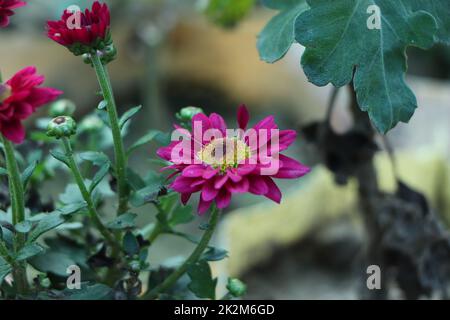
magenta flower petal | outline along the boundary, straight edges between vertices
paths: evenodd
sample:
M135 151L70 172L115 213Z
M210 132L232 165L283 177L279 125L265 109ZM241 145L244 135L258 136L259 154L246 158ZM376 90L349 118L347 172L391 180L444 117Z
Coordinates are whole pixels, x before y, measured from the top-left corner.
M249 186L249 192L258 195L265 195L268 191L269 190L264 178L261 176L252 175L254 176L249 176L249 181L250 185Z
M228 190L224 189L222 190L221 190L216 199L216 204L219 209L223 209L229 206L231 199L231 194Z
M0 0L0 27L3 28L8 26L10 21L9 17L15 14L13 10L26 5L26 2L17 0Z
M194 178L198 177L202 177L203 173L204 173L205 169L202 165L191 165L183 169L182 174L185 177L190 177Z
M211 127L217 129L221 131L223 135L227 135L226 134L227 127L224 119L219 115L215 113L214 113L209 116L210 124L211 122Z
M206 202L208 201L205 201L201 198L200 198L198 206L198 210L197 210L199 215L202 215L208 210L212 203L212 201Z
M264 195L268 198L272 200L277 203L280 203L281 201L282 195L281 191L275 183L270 177L264 177L265 181L266 184L268 188L268 192Z
M237 120L239 128L243 130L246 130L249 120L250 117L249 114L248 110L244 104L238 107Z
M15 119L16 120L10 120L12 121L2 123L0 130L4 137L14 143L18 144L22 143L25 137L25 129L21 122L20 121Z

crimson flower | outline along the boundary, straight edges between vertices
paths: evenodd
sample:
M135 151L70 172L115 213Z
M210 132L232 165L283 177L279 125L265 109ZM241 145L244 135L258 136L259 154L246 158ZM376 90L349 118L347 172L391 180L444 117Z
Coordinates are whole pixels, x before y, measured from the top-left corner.
M169 177L176 176L169 188L181 194L181 200L183 204L187 203L193 193L201 192L198 210L198 214L204 214L215 201L218 208L223 209L230 205L232 194L248 192L257 195L262 195L277 203L281 202L282 194L272 178L289 179L299 178L310 172L309 168L297 161L280 153L288 148L296 140L296 132L292 130L279 130L272 116L268 116L248 130L249 114L245 106L241 106L238 111L237 120L239 131L228 130L224 119L219 115L213 112L209 117L202 113L196 114L192 119L192 131L176 126L176 132L185 137L186 143L182 140L172 141L169 146L160 148L157 152L158 156L172 164L162 169L171 169L176 171ZM210 137L212 132L214 137Z
M84 13L80 12L65 10L60 20L47 22L47 33L49 38L62 45L68 48L76 55L87 53L98 50L102 50L107 46L111 45L112 42L110 32L110 11L106 4L95 1L92 6L92 10L86 9Z
M22 121L28 118L35 112L37 108L50 102L56 99L62 92L58 90L50 88L39 87L44 81L44 76L36 74L36 67L27 67L17 73L9 80L5 83L0 85L0 132L9 140L18 144L24 141L25 135L25 130Z
M26 2L21 1L17 0L0 0L0 27L4 28L5 27L9 25L9 17L13 15L14 15L14 9L21 7L26 5Z

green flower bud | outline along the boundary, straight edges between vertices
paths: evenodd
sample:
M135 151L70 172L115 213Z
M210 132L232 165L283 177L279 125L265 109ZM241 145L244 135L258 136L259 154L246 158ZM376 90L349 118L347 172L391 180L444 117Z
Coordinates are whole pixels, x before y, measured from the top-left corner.
M76 134L77 129L77 125L73 118L66 116L59 116L50 121L50 122L47 128L47 135L59 139L63 137L69 137L75 134Z
M76 107L74 103L70 100L66 99L60 99L52 104L50 108L50 112L49 113L51 117L68 116L72 116L75 111Z
M241 281L239 279L233 278L229 278L228 281L226 288L227 288L231 295L237 298L237 297L241 297L245 295L247 290L247 286Z
M182 108L176 115L177 119L181 121L182 122L190 122L195 115L200 113L204 113L204 112L201 108L197 107L190 106L188 107Z

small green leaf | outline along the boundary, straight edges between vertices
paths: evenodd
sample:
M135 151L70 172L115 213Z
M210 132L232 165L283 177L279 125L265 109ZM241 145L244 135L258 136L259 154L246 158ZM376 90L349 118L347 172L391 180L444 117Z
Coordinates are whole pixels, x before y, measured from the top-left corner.
M109 229L117 230L131 228L135 227L135 220L137 216L136 214L132 213L126 213L121 215L106 225Z
M130 168L128 168L127 171L127 176L128 182L132 190L137 191L145 187L145 182L139 174L138 174Z
M138 140L128 149L127 154L129 155L142 146L154 140L156 140L164 134L160 131L156 130L152 130L143 136Z
M132 194L130 198L130 203L135 207L140 207L146 204L157 200L160 192L162 188L162 186L160 183L156 183L151 185L137 191L133 193Z
M109 162L105 162L99 170L94 176L91 183L89 188L89 192L92 193L93 191L97 186L103 179L108 173L110 168L110 164Z
M29 237L27 243L31 243L38 239L41 235L51 230L52 230L65 222L65 220L62 215L58 212L54 212L49 214L38 222L37 226L30 232Z
M201 260L194 264L190 266L188 270L188 274L191 280L191 281L188 287L197 297L201 298L205 298L214 300L216 295L215 293L216 289L217 282L217 278L212 279L212 273L209 264L205 260Z
M7 175L8 175L8 173L7 169L6 169L2 167L0 167L0 176Z
M65 299L68 300L109 300L113 299L113 290L105 285L101 284L88 285L83 283L80 290L75 290L65 289L64 292L66 295Z
M94 165L100 167L104 165L106 163L110 162L108 156L102 152L96 152L91 151L87 152L79 153L79 157L83 160L91 162Z
M194 220L195 217L192 212L192 207L190 206L178 206L172 213L172 214L169 220L169 225L174 226L182 224L186 224Z
M213 247L209 247L203 254L201 259L203 260L210 261L219 261L224 259L228 257L228 253L226 250L218 248Z
M43 252L44 250L42 247L36 244L31 244L24 246L18 253L16 257L16 261L22 261L28 259L37 255Z
M22 222L17 224L15 227L15 230L20 233L24 233L22 234L28 233L31 229L33 225L32 222L26 220Z
M119 125L120 129L124 129L123 128L128 121L136 114L142 109L142 106L138 106L132 108L123 114L119 121Z
M21 176L21 181L23 185L24 189L25 189L33 173L37 166L38 162L36 161L34 161L25 169Z
M139 253L139 244L136 237L134 235L131 231L128 231L125 235L123 239L123 246L124 250L127 254L131 256Z
M54 150L50 151L50 153L52 156L54 158L59 161L63 163L67 166L69 166L69 160L67 156L63 153L59 151L55 151Z
M97 109L102 110L106 108L108 104L107 101L103 100L98 104Z
M86 208L87 206L86 202L80 202L76 203L71 203L62 207L57 209L56 211L57 211L63 215L68 215L76 213Z
M0 285L1 287L2 283L6 276L12 272L12 268L1 256L0 258Z

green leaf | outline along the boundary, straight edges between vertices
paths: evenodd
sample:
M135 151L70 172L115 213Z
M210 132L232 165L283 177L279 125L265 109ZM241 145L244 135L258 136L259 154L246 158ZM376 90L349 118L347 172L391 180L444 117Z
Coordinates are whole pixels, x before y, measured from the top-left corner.
M108 173L110 168L110 164L111 163L107 162L102 165L102 166L97 172L94 176L91 183L89 187L89 193L92 193L93 191Z
M188 270L188 274L191 280L191 281L188 287L197 297L202 298L215 299L215 293L217 282L217 278L213 279L210 267L207 261L201 260L194 264L190 266Z
M106 108L108 104L107 101L103 100L98 104L97 108L98 110L102 110Z
M178 206L178 207L174 209L169 220L169 225L173 227L177 225L184 224L186 224L194 220L195 218L194 214L192 212L192 207L190 206Z
M69 166L69 160L67 156L63 153L59 151L55 151L54 150L50 151L51 156L57 160L63 163L67 166Z
M131 231L128 231L125 235L123 239L123 246L124 250L127 254L131 256L139 253L139 244L136 237L134 235Z
M25 169L21 176L21 181L23 185L24 190L25 189L32 175L38 164L38 162L36 161L34 161Z
M81 202L71 203L62 207L55 210L63 215L68 215L76 213L86 208L87 206L86 202L82 201L84 202Z
M123 128L128 121L143 108L142 107L140 104L140 106L134 107L129 110L123 114L119 121L119 125L120 129L124 129Z
M131 228L135 227L135 220L137 216L136 214L132 213L126 213L121 215L112 221L106 224L107 228L115 230L119 230L124 229Z
M138 140L128 149L127 154L129 155L142 146L154 140L156 140L164 134L160 131L156 130L152 130L143 136Z
M1 256L0 259L0 285L1 285L5 277L12 272L12 268Z
M63 216L58 212L54 212L49 214L38 222L37 226L30 232L29 237L27 243L31 243L38 239L41 235L49 231L54 229L65 222L65 220Z
M282 11L279 14L272 18L263 30L259 35L257 45L260 56L261 59L269 63L273 63L283 58L291 47L295 40L294 25L298 16L305 11L308 7L305 0L267 0L263 3L270 8Z
M201 259L203 260L210 261L219 261L224 259L228 257L228 253L226 250L218 248L213 247L209 247L203 254Z
M0 176L7 175L8 175L8 173L7 169L6 169L2 167L0 167Z
M96 152L90 151L88 152L84 152L79 154L79 157L83 160L91 162L94 165L100 167L104 165L105 163L109 163L110 162L108 156L102 152Z
M206 16L215 23L220 25L224 27L232 27L236 25L240 20L246 16L248 12L252 9L255 3L255 0L209 0L208 5L205 10Z
M17 224L15 227L15 230L20 233L24 233L22 234L28 233L31 229L33 225L32 222L26 220L22 222Z
M16 260L17 261L21 261L26 260L35 256L43 252L44 250L42 247L36 244L30 244L25 246L17 253Z
M427 49L433 44L437 30L437 23L433 16L423 11L413 12L412 3L416 1L367 0L313 1L308 1L311 8L298 17L295 24L296 40L307 48L301 59L304 71L310 81L319 86L324 86L330 83L339 88L353 82L360 108L368 113L372 122L380 132L385 133L401 121L408 122L417 107L416 98L405 82L406 62L405 50L409 45ZM373 14L367 13L369 7L376 3L381 11L381 29L368 29L368 22ZM430 0L422 0L422 5Z
M127 179L130 186L132 190L137 191L145 187L145 182L142 177L130 168L127 168Z
M450 44L450 21L449 17L450 13L450 2L446 0L409 0L408 4L412 9L414 11L419 11L423 10L431 14L435 19L437 23L438 29L436 35L436 42L441 42L445 44Z
M68 300L109 300L113 299L113 290L105 285L101 284L96 284L92 285L82 284L80 290L74 290L66 289L63 291L66 295L65 299Z
M162 188L163 187L160 181L156 181L150 185L133 193L132 194L130 198L130 203L135 207L140 207L146 204L157 200Z

